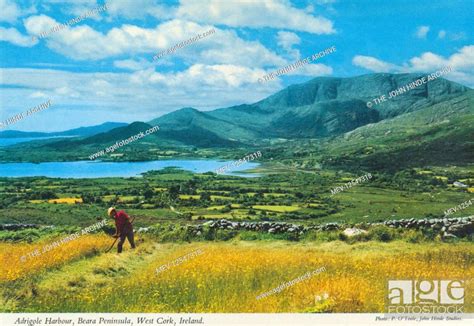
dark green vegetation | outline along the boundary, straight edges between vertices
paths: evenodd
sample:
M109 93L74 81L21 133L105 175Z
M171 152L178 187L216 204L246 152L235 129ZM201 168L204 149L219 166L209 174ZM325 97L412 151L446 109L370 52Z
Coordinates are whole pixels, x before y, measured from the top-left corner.
M160 242L170 242L174 243L179 242L204 241L228 241L232 240L243 241L272 241L276 240L310 242L326 242L339 240L351 244L370 241L389 242L399 240L411 243L432 242L432 241L443 242L450 241L442 238L438 233L430 229L410 230L402 228L392 228L385 226L381 226L367 227L369 232L354 236L349 237L340 230L310 230L301 234L294 232L289 232L273 234L265 232L253 231L214 229L204 224L199 234L191 231L187 226L174 223L165 223L156 225L148 229L146 235ZM472 241L472 233L469 237L453 239L453 242L464 241Z
M225 218L230 220L291 221L302 224L336 221L348 223L382 221L389 219L428 217L443 217L445 211L472 198L471 190L453 187L452 183L457 180L474 187L474 170L457 168L445 169L432 168L428 170L414 169L403 171L393 175L372 172L373 179L331 196L331 188L343 184L356 176L346 173L323 171L308 173L291 169L280 169L278 173L259 178L243 178L227 176L218 176L212 173L198 174L171 169L147 173L142 178L72 179L24 178L0 179L0 224L11 223L33 223L43 225L72 226L88 226L106 217L106 209L112 204L136 217L136 228L154 225L200 223L206 220ZM451 216L466 216L474 213L474 205Z
M465 165L474 163L474 91L470 90L462 95L425 108L374 124L370 124L356 129L341 136L317 140L298 141L292 140L284 144L277 144L267 149L266 156L283 163L306 168L329 167L355 171L362 169L369 170L396 172L406 168L430 166Z

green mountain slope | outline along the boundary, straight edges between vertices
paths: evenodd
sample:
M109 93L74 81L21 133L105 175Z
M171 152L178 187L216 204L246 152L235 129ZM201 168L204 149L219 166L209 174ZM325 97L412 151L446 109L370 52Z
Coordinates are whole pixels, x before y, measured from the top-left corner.
M162 116L147 123L137 122L88 137L25 143L1 149L0 154L8 160L28 159L24 153L28 153L40 161L41 154L58 159L80 159L116 142L158 125L161 130L135 143L133 147L127 149L137 159L152 159L157 151L186 147L186 150L193 152L195 148L230 148L273 144L269 151L277 149L280 158L289 158L311 156L311 164L319 164L345 167L383 169L387 166L395 168L413 165L472 161L472 126L473 118L472 105L473 91L466 87L440 78L371 108L366 107L366 103L423 76L419 74L374 74L348 78L316 78L305 83L291 86L259 102L202 112L192 108L184 108ZM274 144L285 143L286 149ZM298 150L298 157L291 154Z
M382 170L396 170L407 167L452 164L460 165L474 162L474 90L470 90L462 95L433 105L417 111L405 114L373 124L367 125L325 142L321 146L323 164L334 166Z
M83 139L73 140L69 140L67 139L50 143L43 146L45 147L59 149L57 150L69 148L72 146L76 146L93 145L97 147L97 145L110 145L116 142L130 137L153 127L143 122L135 122L123 127L115 128L109 131L97 134ZM154 135L153 133L147 137L153 137Z
M392 90L405 85L423 76L419 74L372 74L349 78L316 78L303 84L293 85L259 102L249 105L243 105L203 112L192 109L182 109L150 121L152 125L159 125L165 131L188 129L192 135L197 130L207 129L212 137L245 143L254 143L256 139L279 138L315 138L339 135L367 124L425 108L457 96L467 91L467 87L439 78L372 108L367 108L366 102L387 94ZM185 144L189 141L180 138Z
M61 132L57 132L53 133L52 132L53 136L77 136L84 137L106 132L116 128L127 126L127 123L111 122L107 122L100 125L87 127L82 127Z
M174 139L188 145L203 146L213 147L214 146L232 146L240 143L239 139L244 135L250 134L247 130L229 122L216 118L208 114L192 108L183 108L160 118L150 121L149 124L161 126L159 138ZM225 131L231 131L228 133Z

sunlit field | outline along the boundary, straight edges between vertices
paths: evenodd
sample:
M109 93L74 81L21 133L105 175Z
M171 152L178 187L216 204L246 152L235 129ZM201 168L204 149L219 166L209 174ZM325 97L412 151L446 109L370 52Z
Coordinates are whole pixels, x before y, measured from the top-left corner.
M0 243L0 281L2 282L15 280L26 277L30 274L34 274L53 267L64 264L79 257L95 254L108 245L110 246L110 238L103 236L92 236L88 235L82 237L78 240L66 242L63 244L50 250L48 246L52 241L43 241L32 244L20 244ZM39 250L39 256L27 256L36 250ZM42 252L45 247L49 251Z
M0 244L1 274L1 292L11 291L10 299L2 304L2 311L111 312L337 312L383 312L388 280L401 279L456 279L469 280L474 273L472 244L465 242L448 244L438 243L411 244L400 241L385 243L373 241L351 245L340 241L294 243L283 241L246 241L182 244L158 244L147 238L138 238L138 248L131 250L126 244L124 254L104 253L111 239L100 236L88 236L69 243L33 260L21 263L18 258L39 244ZM258 301L256 297L298 277L322 267L326 270L279 292ZM199 249L204 253L156 274L157 268ZM472 300L472 283L466 283L466 313L473 310L468 305Z

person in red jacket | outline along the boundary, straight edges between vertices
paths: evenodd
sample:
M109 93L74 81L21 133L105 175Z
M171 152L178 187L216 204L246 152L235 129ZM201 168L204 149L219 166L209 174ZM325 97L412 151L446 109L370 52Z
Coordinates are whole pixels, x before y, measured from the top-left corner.
M130 217L122 210L118 212L116 210L113 206L108 209L108 215L115 220L116 229L116 233L112 236L116 238L120 237L118 244L118 253L121 253L126 237L130 244L132 249L135 248L134 235L133 231L133 227L130 220Z

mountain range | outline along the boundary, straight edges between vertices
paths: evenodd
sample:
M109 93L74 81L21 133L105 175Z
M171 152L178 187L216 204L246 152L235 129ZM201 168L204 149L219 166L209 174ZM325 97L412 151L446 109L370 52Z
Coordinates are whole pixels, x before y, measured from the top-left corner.
M33 137L37 138L50 137L59 137L63 136L68 137L85 137L94 135L99 133L103 133L119 127L127 126L127 123L111 122L107 122L96 126L82 127L59 132L28 132L12 130L0 131L0 138L28 138Z
M467 91L467 87L442 79L438 79L412 90L405 96L399 96L370 110L366 105L367 101L371 100L420 78L421 74L373 74L349 78L316 78L305 83L291 86L263 100L253 104L236 106L203 112L190 108L185 108L152 120L148 124L160 126L162 133L167 132L166 136L195 145L196 137L191 137L190 134L205 135L213 140L213 144L220 144L227 141L242 143L252 143L256 140L268 138L315 138L339 135L367 124L374 123L400 115L419 110L459 95ZM179 137L185 131L188 139Z
M385 144L392 143L389 150L405 150L397 141L413 147L417 141L431 141L450 140L454 133L468 137L461 150L466 150L465 146L469 141L470 127L462 121L471 121L474 107L472 103L472 90L465 86L440 78L434 80L370 108L367 106L367 102L384 95L426 75L422 74L398 74L379 73L346 78L319 77L301 84L292 85L254 104L245 104L203 112L192 108L183 108L147 122L137 122L112 128L114 123L107 123L100 126L76 129L72 131L63 132L63 136L74 134L82 136L77 138L49 141L41 145L42 150L64 150L73 146L77 148L85 147L102 148L157 125L161 130L139 141L150 146L169 147L226 148L252 146L270 143L274 140L319 139L325 144L324 150L329 153L334 149L343 148L351 142L354 150L361 150L368 142L380 140L381 134ZM456 144L449 149L457 152L461 144ZM461 123L453 126L451 122L460 119ZM408 139L403 131L408 131L412 134ZM29 145L21 145L23 151ZM451 103L466 103L460 106ZM105 129L97 133L100 128ZM400 135L399 139L393 135Z

